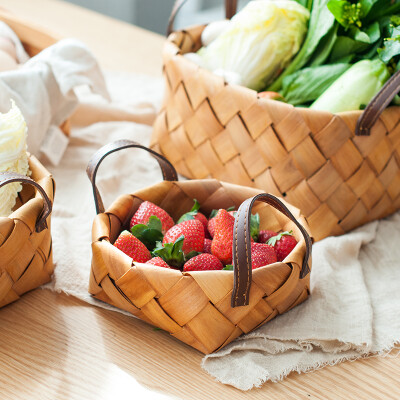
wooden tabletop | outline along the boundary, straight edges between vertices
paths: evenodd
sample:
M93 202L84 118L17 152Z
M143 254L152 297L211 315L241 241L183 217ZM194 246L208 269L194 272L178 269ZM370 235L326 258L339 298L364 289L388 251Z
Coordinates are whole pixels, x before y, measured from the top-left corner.
M341 364L306 374L293 373L282 382L265 384L261 389L254 389L245 393L217 382L200 368L202 355L163 332L157 331L140 320L94 307L68 296L37 289L15 303L0 309L0 400L48 400L169 399L201 400L248 399L333 399L398 399L400 395L400 358L376 357ZM160 36L69 4L54 0L0 0L1 6L65 37L71 36L83 40L92 50L104 68L159 76L161 72L161 50L164 39Z

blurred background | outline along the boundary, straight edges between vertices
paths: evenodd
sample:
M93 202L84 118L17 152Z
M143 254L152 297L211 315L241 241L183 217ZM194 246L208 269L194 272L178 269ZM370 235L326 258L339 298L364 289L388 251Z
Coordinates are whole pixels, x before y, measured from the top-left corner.
M67 0L69 2L130 23L161 34L165 34L167 26L168 18L173 7L174 0L79 0ZM178 15L175 24L176 28L202 23L207 23L213 20L224 18L224 0L188 0ZM239 7L245 3L247 1L239 1Z

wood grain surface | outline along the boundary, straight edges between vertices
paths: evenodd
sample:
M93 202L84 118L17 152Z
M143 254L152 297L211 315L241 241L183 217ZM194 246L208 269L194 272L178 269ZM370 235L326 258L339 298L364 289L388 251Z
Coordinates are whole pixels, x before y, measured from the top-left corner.
M142 321L114 312L94 307L68 296L39 289L29 293L17 302L0 309L0 400L37 400L179 399L190 400L259 399L268 400L323 399L329 400L400 399L400 358L376 357L341 364L306 374L293 373L282 382L265 384L261 389L254 389L245 393L217 382L201 368L202 354L162 332L157 331ZM86 42L98 58L104 68L161 76L161 49L164 41L162 37L66 3L54 0L0 0L0 5L63 36L74 36Z

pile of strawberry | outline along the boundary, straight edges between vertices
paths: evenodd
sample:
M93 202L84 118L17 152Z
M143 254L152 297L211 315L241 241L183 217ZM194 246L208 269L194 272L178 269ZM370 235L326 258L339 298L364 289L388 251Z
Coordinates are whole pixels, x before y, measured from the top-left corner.
M236 211L223 209L213 210L208 220L199 210L200 206L198 202L194 199L194 206L190 211L181 216L176 225L170 215L163 209L148 201L143 202L133 216L130 223L131 233L126 230L121 233L113 245L119 249L135 261L166 268L172 268L187 271L195 271L232 269L232 248L234 223ZM296 239L292 236L292 232L277 233L269 230L259 230L260 221L259 214L251 215L250 227L252 268L258 268L275 262L284 260L297 244Z

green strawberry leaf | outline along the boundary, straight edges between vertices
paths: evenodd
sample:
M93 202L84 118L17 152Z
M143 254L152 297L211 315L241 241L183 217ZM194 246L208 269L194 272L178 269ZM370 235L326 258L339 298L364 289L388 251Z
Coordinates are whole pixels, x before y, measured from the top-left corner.
M194 204L191 210L180 217L177 223L178 224L185 221L195 219L196 214L197 215L199 208L200 210L200 205L198 201L195 198L194 200Z
M170 243L162 244L161 242L157 242L155 249L151 252L154 257L160 257L172 267L179 269L183 269L182 268L185 262L185 257L182 249L184 238L182 234L174 243Z
M196 200L198 199L192 199L194 200L194 204L191 210L190 211L190 212L194 212L198 213L197 212L200 208L200 203Z
M252 214L250 220L250 234L254 241L257 242L259 233L260 223L260 218L258 212L256 215Z
M177 224L180 224L182 222L195 219L197 212L187 212L181 216L177 222Z
M225 270L233 270L233 268L234 270L233 265L229 264L227 265L222 269Z
M185 255L185 261L187 261L192 258L197 256L198 255L202 253L195 251L193 250L191 251Z
M210 214L209 216L209 220L210 219L214 218L217 214L219 210L220 209L213 209ZM235 210L235 206L230 206L232 207L228 207L226 210L226 211L230 212L228 211L233 211Z
M219 210L215 209L213 209L210 214L209 216L209 220L210 219L214 218L217 214Z
M280 233L277 235L272 237L268 240L267 244L272 246L274 247L279 240L285 235L292 236L293 232L292 229L291 231L287 231Z
M159 218L155 216L151 216L147 225L141 224L134 225L131 229L131 233L145 245L150 251L154 249L156 242L163 240L163 235L161 231L162 227L161 222Z
M153 229L157 230L161 232L162 230L162 224L159 218L155 216L150 216L149 220L147 224L147 226L151 229Z

